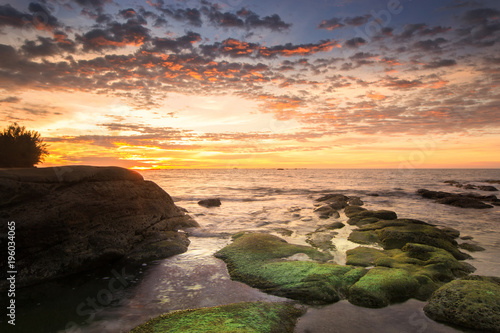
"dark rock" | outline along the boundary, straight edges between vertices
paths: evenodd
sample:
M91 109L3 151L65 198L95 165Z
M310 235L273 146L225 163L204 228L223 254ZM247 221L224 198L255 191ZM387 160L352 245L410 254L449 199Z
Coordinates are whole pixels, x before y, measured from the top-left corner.
M471 208L478 209L493 208L493 206L483 203L483 202L473 198L464 197L456 196L450 196L448 197L442 198L437 200L436 202L438 203L464 208Z
M351 217L358 213L362 211L366 211L367 209L364 208L359 206L347 206L346 208L345 206L344 212L347 217Z
M446 183L450 185L455 185L459 184L459 182L454 180L447 180L443 182Z
M320 218L325 219L327 219L331 217L337 218L341 217L340 216L337 210L333 208L329 205L324 205L315 209L314 212L318 214Z
M364 202L358 197L349 197L348 204L352 206L363 206L364 204Z
M451 193L439 191L433 191L424 189L420 189L416 192L424 198L431 199L435 199L437 203L445 204L463 208L474 208L478 209L491 208L494 207L479 200L494 201L498 199L494 196L483 196L471 193L469 194L461 194Z
M208 208L213 207L217 207L221 206L221 202L220 199L216 198L209 198L211 199L207 199L201 200L197 203L201 206Z
M144 181L140 173L116 167L67 166L54 168L6 169L0 170L0 214L5 217L1 233L6 234L6 221L16 221L16 245L17 285L21 287L47 280L104 266L119 260L130 262L152 260L186 251L189 243L186 234L176 232L179 228L194 227L199 225L177 207L170 196L152 181ZM6 256L0 258L0 269L6 271Z
M377 197L380 195L377 193L368 193L367 195L370 196Z
M323 230L331 230L343 228L345 225L344 223L340 222L333 222L333 223L321 226L320 228Z
M474 238L471 236L464 236L459 238L463 239L461 240L471 240Z
M450 227L444 227L439 229L444 232L452 238L454 239L459 237L460 235L460 231Z
M485 248L482 247L478 245L470 243L460 243L462 244L458 244L458 247L462 249L466 250L470 252L474 252L485 251Z
M334 244L332 242L333 237L339 233L332 231L325 230L327 231L318 231L311 233L307 234L306 242L315 248L316 248L322 251L335 250L336 248Z
M433 294L424 310L427 316L437 321L476 330L483 330L489 332L496 333L500 332L500 285L498 280L485 277L471 277L453 281L441 287Z
M462 187L465 189L475 189L478 188L474 185L470 184L466 184Z
M342 209L348 205L347 201L348 202L349 198L347 196L340 194L328 194L316 200L318 202L322 202L328 205L335 210L339 210Z
M498 189L496 187L492 186L488 186L482 185L484 186L478 186L478 189L484 191L498 191Z

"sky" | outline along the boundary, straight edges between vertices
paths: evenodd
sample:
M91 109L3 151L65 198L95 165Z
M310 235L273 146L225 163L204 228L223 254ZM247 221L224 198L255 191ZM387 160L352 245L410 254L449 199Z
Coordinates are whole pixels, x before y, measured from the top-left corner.
M220 0L76 0L10 1L0 0L0 126L4 128L14 122L40 132L48 146L50 154L41 166L77 164L94 165L114 165L137 169L172 168L500 168L500 2L496 0Z

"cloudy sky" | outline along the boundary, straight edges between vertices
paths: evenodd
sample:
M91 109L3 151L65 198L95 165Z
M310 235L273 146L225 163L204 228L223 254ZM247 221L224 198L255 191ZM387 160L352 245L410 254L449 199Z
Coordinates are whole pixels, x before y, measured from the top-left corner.
M14 122L39 131L48 143L51 154L45 161L44 166L70 164L117 165L136 168L258 168L262 167L355 168L397 168L500 167L500 3L496 0L226 0L76 0L10 1L0 0L0 124L2 128Z

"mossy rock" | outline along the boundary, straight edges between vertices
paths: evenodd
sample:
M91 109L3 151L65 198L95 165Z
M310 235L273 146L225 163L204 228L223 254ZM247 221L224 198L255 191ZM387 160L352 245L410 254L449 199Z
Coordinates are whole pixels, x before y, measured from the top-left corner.
M458 245L458 247L467 251L472 252L485 251L485 248L482 247L476 244L468 243L462 243Z
M303 314L303 310L297 308L290 304L284 303L244 302L215 307L178 311L159 316L131 330L130 333L152 333L157 332L166 333L170 332L175 333L181 332L200 333L266 333L289 333L293 332L295 324L297 318Z
M419 220L409 219L397 219L395 220L383 220L363 226L352 232L348 239L359 244L368 244L377 242L385 249L400 249L408 243L416 243L428 245L435 247L441 248L449 252L457 259L462 260L471 258L468 254L461 252L458 248L457 243L450 235L436 227Z
M331 263L326 263L332 256L318 251L312 247L289 244L281 238L267 234L254 233L242 235L235 239L233 243L218 251L215 256L225 261L231 278L242 282L274 295L295 299L308 304L323 304L332 303L344 298L350 286L366 272L363 268L355 268L351 266L344 266ZM312 259L317 261L288 261L284 259L298 253L305 253Z
M368 210L362 207L353 205L351 205L346 207L345 206L344 212L347 217L351 217L360 212Z
M412 297L418 291L419 285L418 280L407 271L403 269L393 269L382 267L377 267L370 270L358 281L349 289L349 302L355 305L374 308L384 307L392 303L404 301Z
M455 280L439 288L432 296L428 303L424 308L425 314L434 320L462 327L491 332L500 332L500 284L491 278L472 277L469 279Z
M384 220L393 220L397 219L397 215L395 212L387 210L379 210L375 211L369 210L361 210L355 213L355 209L351 209L347 212L349 213L348 217L350 218L347 223L351 225L359 225L358 223L362 220L367 218L371 218L371 221ZM372 221L368 223L373 223Z
M456 278L467 276L475 270L470 264L456 260L449 252L442 249L430 246L419 244L409 243L402 248L404 249L381 250L364 247L360 247L347 251L347 264L351 265L368 267L369 266L383 267L393 269L404 269L418 281L418 287L411 296L421 300L427 300L434 291L444 284Z

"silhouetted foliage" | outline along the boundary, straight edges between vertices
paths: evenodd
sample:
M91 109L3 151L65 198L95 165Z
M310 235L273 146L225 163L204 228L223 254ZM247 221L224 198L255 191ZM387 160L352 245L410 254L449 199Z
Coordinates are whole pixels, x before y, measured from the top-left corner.
M48 155L47 146L40 137L39 133L35 131L26 130L25 126L21 127L16 123L14 123L3 130L0 134L0 167L4 167L8 168L15 167L31 167L43 161L44 157Z

